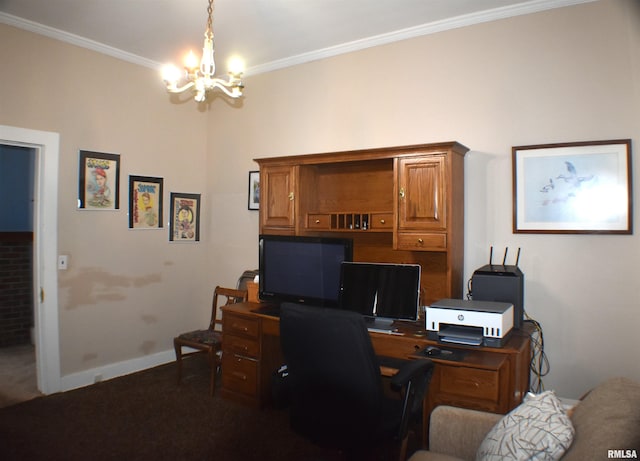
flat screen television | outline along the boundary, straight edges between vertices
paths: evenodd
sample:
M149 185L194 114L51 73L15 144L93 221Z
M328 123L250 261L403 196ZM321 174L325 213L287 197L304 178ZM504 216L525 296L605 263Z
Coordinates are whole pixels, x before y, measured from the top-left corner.
M322 306L337 307L339 299L341 267L343 262L353 261L353 244L351 239L342 238L260 235L259 240L259 296L261 300L274 303L293 302Z
M341 269L341 282L339 308L358 312L366 317L372 328L381 329L390 329L394 320L417 320L418 316L420 289L421 266L416 264L370 263L362 262L344 262Z

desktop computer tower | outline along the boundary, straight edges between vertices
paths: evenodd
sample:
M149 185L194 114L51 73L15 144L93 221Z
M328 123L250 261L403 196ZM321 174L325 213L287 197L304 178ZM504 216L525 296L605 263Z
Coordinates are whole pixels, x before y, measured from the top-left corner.
M507 302L513 304L514 308L514 318L513 322L514 328L521 328L524 314L524 275L517 265L500 265L488 264L476 270L472 277L471 291L473 300L486 301Z

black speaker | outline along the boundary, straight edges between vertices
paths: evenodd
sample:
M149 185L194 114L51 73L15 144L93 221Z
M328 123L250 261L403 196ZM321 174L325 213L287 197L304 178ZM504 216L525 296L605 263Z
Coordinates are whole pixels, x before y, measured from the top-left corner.
M473 300L488 301L507 302L513 304L514 308L514 328L521 328L524 314L524 275L517 265L500 265L488 264L476 270L472 277L472 282L471 291Z

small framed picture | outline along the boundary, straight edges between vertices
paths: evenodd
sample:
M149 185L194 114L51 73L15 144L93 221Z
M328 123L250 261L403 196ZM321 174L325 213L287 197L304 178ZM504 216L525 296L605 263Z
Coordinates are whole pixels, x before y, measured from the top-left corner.
M120 163L120 154L102 153L80 150L79 153L79 171L78 208L89 210L115 210L119 209Z
M200 218L200 194L176 193L172 192L170 195L170 214L171 218L170 225L170 241L196 242L200 240L199 236Z
M259 210L260 196L260 178L259 171L249 171L248 204L248 210Z
M632 234L631 139L524 146L512 147L513 173L513 233L573 233Z
M163 227L163 178L129 175L129 228L134 229L159 229Z

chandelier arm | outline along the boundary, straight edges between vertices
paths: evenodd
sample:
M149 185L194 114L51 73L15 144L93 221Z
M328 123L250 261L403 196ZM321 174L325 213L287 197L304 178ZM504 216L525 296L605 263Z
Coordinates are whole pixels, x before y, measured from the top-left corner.
M185 91L194 86L195 86L195 82L192 81L188 83L181 87L171 87L167 86L167 91L171 93L181 93Z
M240 80L231 80L227 81L220 78L216 78L209 80L212 82L213 86L219 86L217 87L223 86L228 88L241 87L242 87L242 84Z
M237 98L241 95L241 91L233 93L233 89L238 88L238 85L232 85L227 82L217 79L218 80L214 82L210 89L216 88L216 87L224 92L228 96L232 98Z

